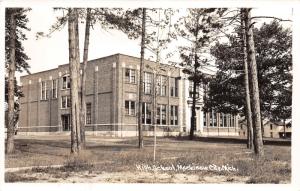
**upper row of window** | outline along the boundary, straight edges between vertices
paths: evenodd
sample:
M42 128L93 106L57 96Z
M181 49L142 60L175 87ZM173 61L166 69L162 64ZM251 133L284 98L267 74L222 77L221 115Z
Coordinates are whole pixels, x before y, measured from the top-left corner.
M167 92L168 82L167 76L162 75L158 75L156 78L156 91L155 93L160 96L167 96ZM152 94L153 89L152 88L154 82L153 79L153 74L148 72L144 72L143 81L143 92L146 94ZM136 84L137 79L136 70L127 68L125 71L125 82L127 83ZM169 83L170 89L170 96L173 97L178 97L178 79L174 78L175 77L170 77L169 82L170 80L170 85Z
M156 94L160 96L167 96L167 91L168 83L167 76L159 75L158 75L156 79ZM153 88L152 90L153 82L153 75L152 73L144 72L143 85L143 92L146 94L152 94ZM178 79L171 77L170 76L169 82L170 92L170 96L173 97L178 97ZM135 84L136 82L136 70L132 69L126 69L125 74L125 82L127 83L131 83ZM47 100L48 98L48 93L46 81L42 81L41 84L41 100ZM51 97L53 98L57 98L57 90L58 84L57 79L53 79L51 83ZM70 89L71 85L70 82L70 77L68 76L63 76L62 79L62 89Z

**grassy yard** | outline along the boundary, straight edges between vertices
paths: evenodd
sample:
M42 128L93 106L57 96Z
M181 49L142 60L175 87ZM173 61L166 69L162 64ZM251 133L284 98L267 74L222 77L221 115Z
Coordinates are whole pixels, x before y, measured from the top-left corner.
M5 156L5 166L8 170L12 168L37 166L31 169L22 169L18 171L6 171L5 176L5 182L114 182L137 183L290 183L291 175L291 146L265 145L265 157L262 159L257 159L252 152L248 150L244 144L221 141L211 142L198 140L192 141L180 138L158 138L157 145L156 162L153 161L153 138L149 137L145 137L144 143L145 147L141 150L137 149L137 138L109 138L90 136L87 137L87 149L76 159L69 157L70 147L69 137L65 136L40 136L38 137L18 137L16 140L16 153ZM177 168L179 166L192 168ZM55 167L52 165L64 165Z

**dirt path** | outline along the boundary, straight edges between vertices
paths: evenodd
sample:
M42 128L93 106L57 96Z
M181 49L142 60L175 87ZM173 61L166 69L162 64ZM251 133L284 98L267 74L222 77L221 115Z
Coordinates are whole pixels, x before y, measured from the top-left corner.
M31 173L26 172L17 174L32 182L36 182L43 183L49 182L70 183L245 183L248 179L248 177L240 177L234 176L230 177L226 176L200 176L196 174L181 174L183 173L175 174L159 173L141 172L137 173L131 172L122 172L106 173L108 172L94 173L96 172L90 173L89 171L75 172L55 174L39 172Z

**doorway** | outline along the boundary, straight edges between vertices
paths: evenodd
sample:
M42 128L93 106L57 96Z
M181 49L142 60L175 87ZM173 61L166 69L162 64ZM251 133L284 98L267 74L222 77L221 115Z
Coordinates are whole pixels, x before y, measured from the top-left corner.
M70 131L70 114L66 114L61 116L62 122L63 131Z

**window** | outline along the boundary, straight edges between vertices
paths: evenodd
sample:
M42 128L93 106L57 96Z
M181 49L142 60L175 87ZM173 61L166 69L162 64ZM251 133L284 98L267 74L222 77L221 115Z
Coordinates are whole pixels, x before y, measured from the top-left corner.
M193 96L193 92L194 94L193 89L193 84L195 84L191 81L189 81L189 97L192 98ZM195 93L196 95L195 94L196 98L199 98L199 93L200 89L199 86L196 86L196 91Z
M171 125L178 125L178 106L171 106L170 117L170 121Z
M135 101L125 101L125 110L127 115L130 115L134 116L136 112L135 107Z
M149 103L143 103L142 106L142 122L145 124L151 124L151 104Z
M61 105L62 108L70 108L71 106L71 100L70 96L62 96Z
M90 103L86 103L86 124L91 124L92 120L92 104Z
M64 76L62 79L62 89L69 89L70 87L70 77L68 76Z
M228 127L228 123L227 116L226 114L223 115L224 121L224 125L222 126L227 127Z
M173 97L178 97L178 80L175 78L170 78L170 96Z
M136 83L136 73L134 69L130 69L126 68L125 73L125 82L128 83Z
M57 98L57 80L55 79L56 80L52 80L52 98Z
M152 74L150 73L145 72L144 75L143 89L145 94L151 94L151 90L152 78Z
M217 113L214 111L212 111L213 122L213 126L216 127L217 127Z
M273 128L272 124L270 124L270 130L274 129Z
M46 100L47 98L46 82L47 81L42 81L44 82L41 82L41 100Z
M156 115L157 124L166 125L166 107L168 106L164 105L158 105L157 108L157 117Z
M162 96L166 96L167 88L167 77L165 76L159 75L157 79L157 91L158 95Z
M224 114L222 112L220 115L219 125L220 127L224 127L223 120L224 122Z

